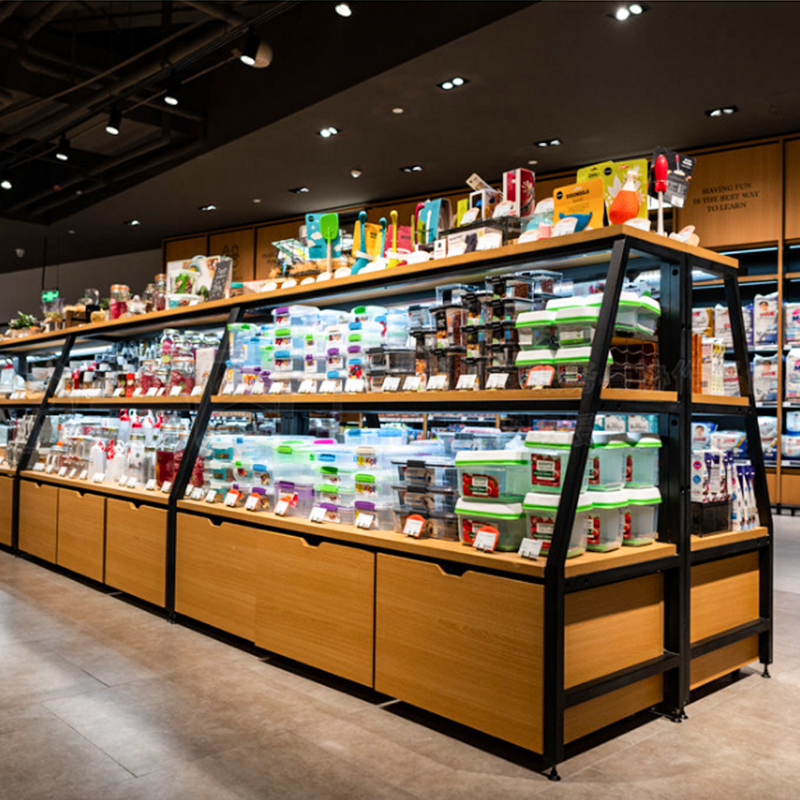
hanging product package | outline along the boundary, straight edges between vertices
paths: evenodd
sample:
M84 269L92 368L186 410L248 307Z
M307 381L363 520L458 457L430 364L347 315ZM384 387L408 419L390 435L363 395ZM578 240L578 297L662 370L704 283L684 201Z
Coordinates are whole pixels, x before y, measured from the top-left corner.
M800 400L800 348L792 348L787 352L785 363L785 399L788 401L795 401Z
M777 450L778 428L776 417L758 417L759 430L762 446L764 461L775 461L777 458Z
M756 295L754 300L753 321L753 330L754 346L772 345L777 344L778 328L778 292L765 295Z
M800 435L800 411L787 411L786 416L786 433L793 435Z
M717 429L717 424L708 422L692 422L692 429L691 445L693 450L698 450L710 447L710 440L711 434Z
M785 333L784 344L800 344L800 303L786 303L784 307Z
M764 356L756 355L752 361L753 389L756 403L776 403L778 395L778 368L776 356Z
M716 304L714 311L714 338L721 340L727 347L733 347L733 339L731 329L729 309L726 305Z

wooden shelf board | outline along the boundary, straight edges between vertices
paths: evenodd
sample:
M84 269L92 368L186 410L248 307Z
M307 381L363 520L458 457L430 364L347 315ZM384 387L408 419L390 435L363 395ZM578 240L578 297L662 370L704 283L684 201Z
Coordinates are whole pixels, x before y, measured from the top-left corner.
M692 551L703 550L719 546L756 539L768 536L767 528L763 527L758 527L745 531L733 531L711 534L703 536L691 535L691 547Z
M109 496L142 501L152 504L167 506L170 495L157 491L148 491L142 488L134 489L115 485L108 483L97 483L87 480L72 479L30 470L26 470L19 474L24 478L34 480L38 482L51 484L80 491L89 491Z
M161 397L102 397L98 398L68 397L51 398L48 402L53 405L87 406L96 405L127 407L134 406L154 407L180 405L198 405L201 401L201 396L182 396L174 397L165 396Z
M13 476L15 475L17 469L10 467L6 466L2 466L0 469L0 475Z
M745 407L749 406L749 398L745 397L739 397L720 395L713 395L694 393L692 395L692 403L699 405L705 404L738 406Z
M534 561L523 559L515 553L482 553L460 543L430 539L414 539L392 531L365 531L352 525L318 524L296 517L280 517L270 512L249 512L241 508L232 509L218 503L210 505L201 501L178 500L178 508L281 531L313 535L322 538L452 561L513 574L543 578L546 559L540 558ZM566 561L565 576L571 577L661 558L676 554L676 547L671 544L657 542L641 548L625 547L609 553L588 553Z
M37 396L31 396L21 399L11 399L7 397L0 398L0 406L27 406L40 405L45 397L43 393Z
M741 284L773 281L777 282L779 276L773 273L761 275L742 275L738 276L738 282ZM713 279L715 280L700 281L692 284L693 288L716 286L723 286L723 279Z

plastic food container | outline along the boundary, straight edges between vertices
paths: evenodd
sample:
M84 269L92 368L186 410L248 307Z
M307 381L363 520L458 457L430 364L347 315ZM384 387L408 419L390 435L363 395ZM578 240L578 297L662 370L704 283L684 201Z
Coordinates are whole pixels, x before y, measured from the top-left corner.
M374 502L381 501L385 504L392 499L392 495L391 474L386 471L382 471L374 473L360 472L355 474L354 479L355 484L354 486L357 499L362 500L368 500Z
M563 279L562 273L558 272L543 270L534 270L524 273L531 281L532 297L551 297L560 295L562 291Z
M388 311L387 307L376 305L365 305L355 307L351 310L354 318L354 322L369 322L374 321L377 317L386 315Z
M467 357L463 358L462 363L461 376L470 375L475 376L474 381L469 387L469 389L476 390L483 390L485 386L489 360L488 356L478 356L473 358Z
M484 528L497 533L498 537L495 549L501 551L517 551L522 540L526 535L527 521L521 503L504 504L475 502L462 498L457 502L456 509L459 525L459 538L462 544L472 546L478 532Z
M429 306L415 304L408 307L408 313L409 327L412 329L432 327L432 323Z
M315 462L315 471L318 477L320 483L332 486L338 486L355 491L355 472L349 471L344 467L334 466L325 463Z
M588 458L589 464L589 491L614 491L623 489L625 485L628 445L621 441L611 441L606 443L592 443Z
M496 321L487 326L488 340L490 345L512 345L519 346L518 340L519 332L514 321Z
M288 501L289 507L286 516L301 517L307 517L312 509L314 502L314 486L310 483L303 483L284 480L278 480L276 484L276 493L277 501L284 500Z
M554 347L556 332L556 312L545 310L524 312L517 317L515 324L518 334L518 342L520 347L524 349L549 349Z
M661 313L660 303L647 295L643 295L639 300L639 305L637 313L637 328L640 332L651 335L655 333Z
M629 504L626 511L629 522L625 526L622 544L628 546L641 546L650 544L657 539L658 529L658 508L661 502L661 496L659 490L655 487L631 489L627 490Z
M442 458L431 458L423 460L405 459L395 459L391 463L397 467L399 479L407 485L424 488L432 487L455 488L458 484L458 473L452 459Z
M369 514L373 516L370 529L377 530L392 530L394 521L391 507L377 504L373 502L365 500L355 500L355 521L358 525L358 518L363 514Z
M496 388L511 390L520 388L519 375L518 370L514 367L500 366L492 364L488 369L487 384L487 388L491 389ZM492 377L496 375L505 377Z
M314 448L314 460L315 464L337 468L354 472L356 469L356 447L352 445L337 445L333 446L322 446Z
M431 312L434 319L436 334L436 347L442 349L455 347L462 348L466 345L465 334L468 313L466 308L460 305L449 304L432 308Z
M465 296L463 304L467 309L468 313L467 322L468 327L477 326L484 326L490 322L492 317L492 293L488 291L476 291Z
M305 353L303 365L303 372L307 377L314 376L318 376L322 377L327 370L327 358L325 355Z
M445 350L436 350L433 355L433 365L430 371L427 386L428 390L447 390L454 389L462 372L462 367L465 356L465 349L457 348L453 348Z
M524 497L523 505L528 523L528 537L542 541L541 553L548 554L551 543L561 495L538 492L530 492ZM587 532L592 507L591 496L587 491L579 495L578 502L572 527L567 553L567 558L579 556L587 550Z
M590 551L605 552L620 548L626 531L626 510L628 503L628 494L626 490L609 492L592 492L591 522L588 532L587 549Z
M332 371L343 370L346 368L347 350L346 346L340 347L330 347L327 351L326 359L327 371Z
M591 367L591 346L584 347L573 347L561 348L557 351L555 361L558 385L563 388L583 386L588 372ZM610 367L613 362L613 358L609 352L603 379L603 386L607 385Z
M651 487L659 487L659 456L662 445L660 438L652 436L643 436L635 445L628 448L628 455L630 462L630 467L627 484L628 488Z
M464 451L457 454L455 464L458 474L458 483L462 497L469 499L500 503L519 502L531 488L531 454L526 450L485 450L483 451Z
M623 291L620 295L619 303L615 320L615 329L624 332L636 332L637 328L637 324L638 310L640 306L640 300L636 292L628 291ZM598 313L603 300L603 294L590 295L587 301L587 305L598 307Z
M354 524L355 520L355 508L352 506L341 506L330 502L325 501L317 503L325 512L324 522L328 522L338 524Z
M529 431L526 437L526 449L529 449L531 456L531 485L534 491L560 493L565 487L566 472L572 444L573 432L541 431ZM580 492L586 491L588 487L588 468L584 473L580 487L567 487L567 490L573 491L577 488Z
M274 365L272 371L276 373L289 372L304 372L305 366L305 361L302 355L293 355L293 351L289 349L274 350Z
M453 513L458 496L455 489L430 487L425 488L419 487L411 487L404 484L392 484L399 505L407 507L415 512L428 515L435 512L442 513Z
M397 533L403 533L407 519L411 517L423 522L423 527L419 538L431 538L452 541L458 541L458 517L453 513L439 513L423 514L413 509L402 506L395 506L392 510L394 521L394 528Z
M515 365L518 371L519 379L519 385L523 388L535 389L553 387L556 383L555 353L551 350L540 349L536 350L523 350L518 353L515 360Z
M322 483L315 485L315 499L318 504L325 503L332 503L336 505L353 508L354 506L356 494L354 488L347 488L340 484L334 484Z
M486 328L480 325L475 325L467 328L465 337L466 343L466 355L469 359L486 355L486 349L488 338Z
M599 316L599 306L584 304L562 308L556 311L556 325L558 342L561 348L590 345L593 340Z
M519 315L534 310L534 300L515 297L505 297L492 300L492 322L515 322Z
M446 284L437 286L436 291L437 305L454 304L461 304L465 295L476 291L476 287L464 284Z
M416 366L416 351L412 348L388 348L384 350L385 368L390 372L397 372L414 373Z
M319 309L313 306L295 305L276 307L273 313L273 318L276 325L300 325L313 326L319 323Z
M349 354L347 360L347 377L352 378L364 378L366 374L365 369L365 364L366 360L359 355L355 355Z
M502 367L508 369L516 369L516 358L520 351L519 346L515 344L489 344L489 351L491 367Z
M520 298L529 299L532 297L530 276L524 273L512 274L494 275L486 277L486 283L487 291L491 292L494 298Z
M261 462L254 462L252 465L252 478L254 483L264 486L272 485L273 481L272 468L268 465Z

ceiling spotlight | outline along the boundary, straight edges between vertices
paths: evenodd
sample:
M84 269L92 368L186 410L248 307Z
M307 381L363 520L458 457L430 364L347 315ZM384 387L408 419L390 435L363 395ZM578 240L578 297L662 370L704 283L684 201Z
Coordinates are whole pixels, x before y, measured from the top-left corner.
M615 18L619 21L624 21L628 19L631 14L628 8L624 6L618 9L615 13Z
M350 172L352 178L356 179L357 178L361 177L362 173L361 170L356 169L352 169Z
M254 198L253 201L254 204L259 204L261 203L261 199L259 198Z
M289 190L291 193L298 194L304 194L310 192L309 188L304 186L299 186L301 187L294 188Z
M422 171L424 168L420 165L410 165L399 168L401 172L409 174L412 173L417 173Z
M216 210L218 208L213 204L208 204L199 207L199 210L203 212L208 212Z
M400 107L396 107L392 109L392 113L399 115L404 113L404 109Z
M6 178L4 178L0 183L0 187L4 190L9 190L13 187L11 181Z
M132 219L130 220L124 221L124 224L133 227L141 225L141 222L137 219Z
M450 81L446 81L439 85L441 89L448 91L454 88L454 84Z
M631 14L635 15L639 15L643 13L644 9L642 5L638 3L632 3L628 8Z
M254 29L250 28L246 39L245 44L239 57L241 62L251 67L255 65L260 43L260 40L255 33Z
M621 22L628 20L632 16L638 16L649 10L649 6L644 3L637 2L618 7L613 13L609 13L607 16Z
M55 154L56 159L63 161L69 161L69 140L67 140L66 135L62 133Z
M74 235L76 232L74 229L70 229L66 232L70 235Z
M325 138L329 138L332 136L336 135L341 132L335 127L330 126L319 131L319 135Z
M110 135L119 135L121 124L121 114L117 105L114 105L111 110L108 122L105 129Z
M171 106L177 106L179 103L180 79L174 74L170 76L167 86L167 91L163 98L164 103Z
M455 88L460 87L466 84L468 80L460 76L456 76L440 83L438 85L442 90L449 91Z
M529 160L528 163L530 165L534 165L538 164L538 161L536 160Z
M739 111L738 107L734 105L722 107L706 110L705 113L708 117L713 118L732 115Z
M551 138L553 139L544 140L536 142L535 146L542 148L561 146L562 142L559 138Z
M335 7L336 13L342 17L346 18L352 16L353 11L348 3L338 3Z

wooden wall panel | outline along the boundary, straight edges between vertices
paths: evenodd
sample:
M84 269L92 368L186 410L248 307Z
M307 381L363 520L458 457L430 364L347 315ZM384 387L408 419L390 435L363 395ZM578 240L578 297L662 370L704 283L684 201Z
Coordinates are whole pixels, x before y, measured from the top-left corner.
M291 238L297 238L300 227L303 223L301 219L256 227L255 279L262 280L279 276L277 260L277 249L271 243Z
M233 261L233 282L249 281L255 279L255 232L254 227L240 230L210 234L208 244L208 255L230 257Z
M166 268L166 263L176 260L181 260L190 259L197 255L209 255L208 248L208 238L206 234L164 242L164 268Z
M25 552L53 563L56 559L57 537L58 490L56 486L28 481L22 481L20 488L19 529L19 549Z
M794 473L789 473L782 471L781 479L780 502L786 505L800 505L800 474Z
M728 674L748 664L758 660L758 635L749 638L718 649L692 660L690 675L690 686L692 690L711 681Z
M777 240L781 234L782 192L782 145L778 142L702 155L698 157L685 208L679 211L677 229L689 224L695 225L703 247L724 247L765 242Z
M9 546L12 544L12 523L13 501L13 478L6 476L0 476L0 543Z
M785 238L790 239L800 239L800 139L795 139L786 142L785 149L785 197L784 202L785 224Z

